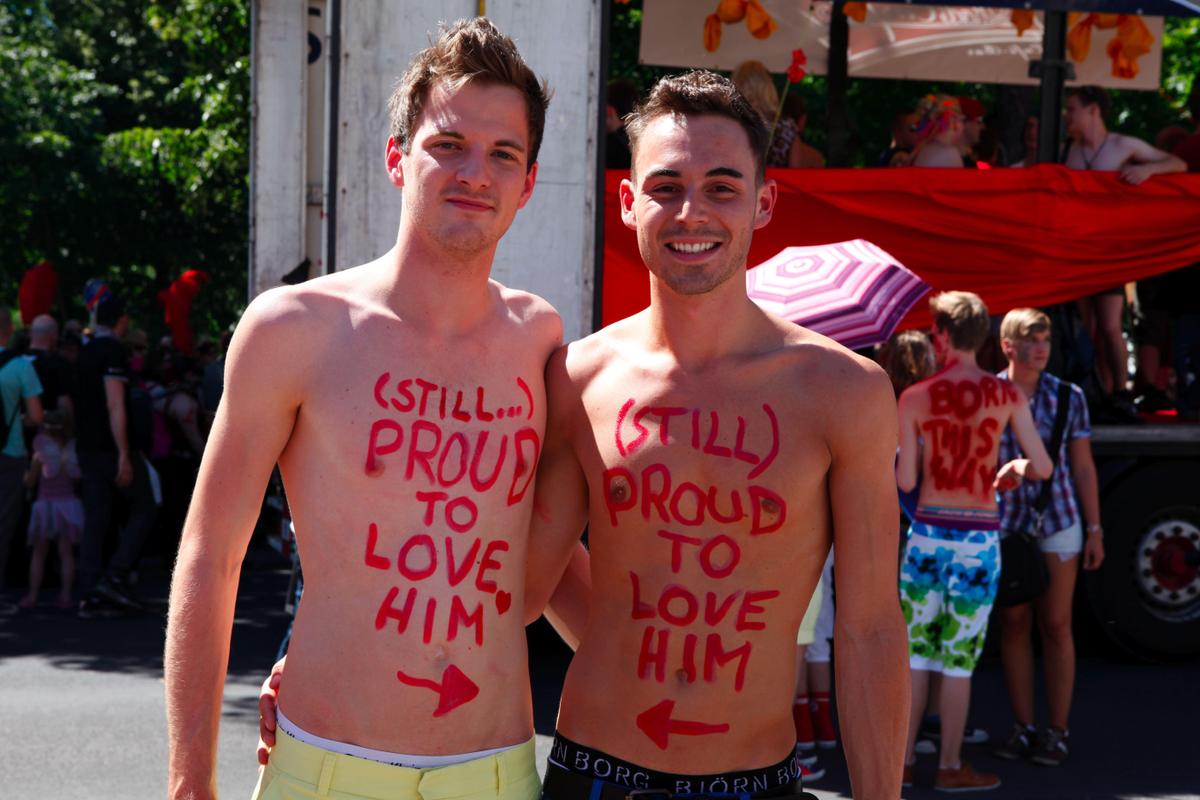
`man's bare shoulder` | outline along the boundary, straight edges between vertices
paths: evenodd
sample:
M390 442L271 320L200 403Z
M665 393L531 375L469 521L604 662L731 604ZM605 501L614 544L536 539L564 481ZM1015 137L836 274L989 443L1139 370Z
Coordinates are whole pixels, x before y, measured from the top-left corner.
M370 264L311 279L299 284L272 288L257 296L247 308L239 325L247 322L259 328L290 327L314 329L328 314L345 314L348 307L369 305L368 292L364 291L364 277L368 275Z
M561 317L555 308L543 298L533 293L505 286L492 279L491 284L498 295L511 319L520 324L532 326L531 331L538 337L548 337L555 347L562 343L563 327Z
M875 362L856 353L830 338L809 329L788 323L789 329L785 334L783 350L791 362L794 379L810 384L815 379L823 381L822 389L830 393L831 398L853 397L865 392L872 394L885 387L891 395L890 382L881 367Z

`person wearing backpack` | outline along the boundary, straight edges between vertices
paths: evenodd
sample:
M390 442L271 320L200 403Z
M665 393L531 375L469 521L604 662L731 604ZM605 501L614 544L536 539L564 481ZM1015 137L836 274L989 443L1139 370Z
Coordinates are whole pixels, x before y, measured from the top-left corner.
M1049 317L1038 309L1024 308L1009 311L1001 323L1001 345L1010 365L998 376L1012 382L1028 400L1038 431L1057 467L1049 482L1029 481L1002 495L1002 528L1008 536L1032 535L1045 565L1049 584L1034 600L996 608L1001 630L1001 652L1007 688L1015 722L1008 738L993 753L1007 759L1027 758L1046 767L1059 765L1068 757L1068 721L1075 671L1075 655L1071 621L1072 602L1081 553L1084 570L1098 569L1104 558L1097 473L1091 451L1088 409L1083 390L1046 372L1052 329ZM1039 734L1034 725L1034 667L1032 634L1035 618L1042 642L1050 724ZM1020 448L1007 431L1001 441L1002 458L1020 457Z
M0 590L4 587L12 536L20 519L24 497L24 480L27 458L23 425L41 425L43 413L40 397L43 389L31 362L15 349L8 349L14 330L11 314L8 308L0 308ZM22 403L25 409L24 422L21 413Z

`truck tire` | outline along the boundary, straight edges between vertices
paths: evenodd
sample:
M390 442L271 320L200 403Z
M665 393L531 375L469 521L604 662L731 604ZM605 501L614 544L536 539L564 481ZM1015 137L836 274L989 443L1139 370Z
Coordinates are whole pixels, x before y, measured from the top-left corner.
M1138 469L1115 486L1103 504L1106 558L1099 571L1083 573L1089 603L1101 627L1118 645L1146 659L1177 659L1200 655L1200 465L1185 461L1158 462Z

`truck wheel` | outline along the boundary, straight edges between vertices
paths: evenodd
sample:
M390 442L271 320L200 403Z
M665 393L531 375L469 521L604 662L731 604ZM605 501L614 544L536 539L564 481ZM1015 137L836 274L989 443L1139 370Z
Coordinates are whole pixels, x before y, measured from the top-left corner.
M1106 558L1099 571L1083 573L1088 599L1100 625L1116 643L1140 656L1153 659L1200 656L1200 489L1200 467L1191 462L1160 462L1141 469L1121 482L1103 504Z

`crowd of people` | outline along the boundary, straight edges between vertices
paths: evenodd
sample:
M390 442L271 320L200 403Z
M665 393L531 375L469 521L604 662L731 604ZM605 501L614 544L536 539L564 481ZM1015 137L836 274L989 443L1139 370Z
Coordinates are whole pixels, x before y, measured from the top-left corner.
M81 313L89 322L68 319L62 325L50 314L37 315L27 327L17 328L9 311L0 312L0 368L5 443L0 465L0 585L28 585L15 604L5 603L7 612L32 609L45 602L43 587L58 580L53 606L74 611L82 618L111 617L144 610L135 585L138 564L145 558L167 566L173 559L206 437L220 395L222 361L218 344L202 340L191 355L181 353L167 336L152 347L145 332L134 327L122 299L105 283L96 279L83 288ZM47 579L47 563L55 553L58 567Z

